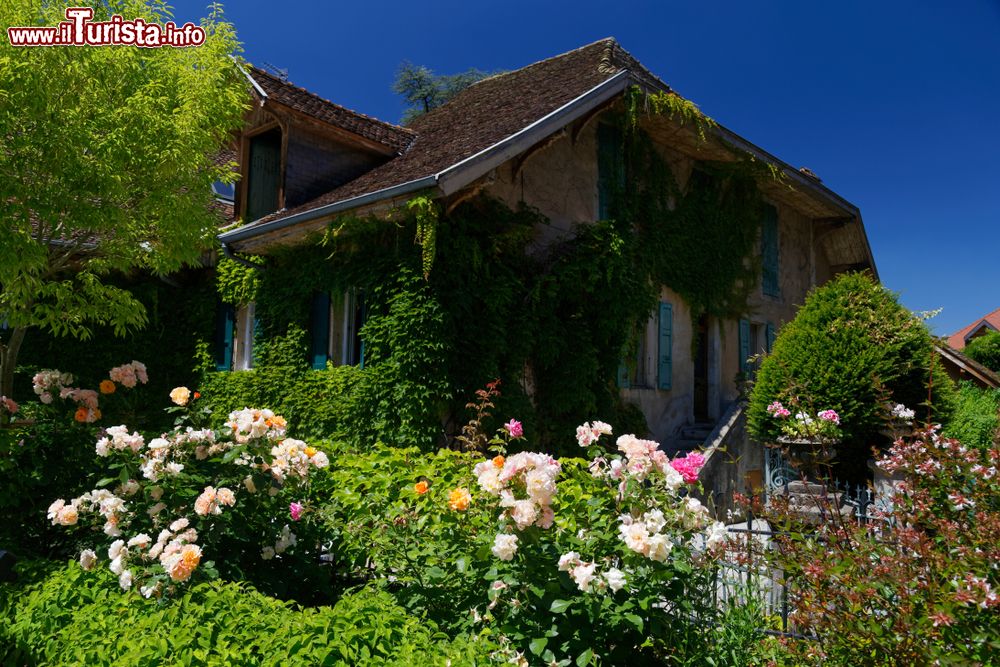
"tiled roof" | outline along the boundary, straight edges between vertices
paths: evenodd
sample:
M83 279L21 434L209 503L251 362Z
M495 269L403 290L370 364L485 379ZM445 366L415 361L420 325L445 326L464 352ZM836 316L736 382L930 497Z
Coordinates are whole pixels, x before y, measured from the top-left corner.
M265 222L433 175L503 140L626 69L648 86L668 90L667 86L647 70L612 38L607 38L569 52L543 60L514 71L491 76L470 86L447 103L417 118L408 128L417 137L403 154L348 183L294 209L278 212L259 221Z
M966 344L965 336L982 326L984 322L993 327L995 330L1000 331L1000 309L997 309L956 332L947 338L949 346L957 350L962 350Z
M303 88L294 85L258 68L251 67L249 73L252 78L261 88L269 99L347 131L386 146L398 152L405 150L413 140L415 135L411 130L379 120L343 107L327 100Z

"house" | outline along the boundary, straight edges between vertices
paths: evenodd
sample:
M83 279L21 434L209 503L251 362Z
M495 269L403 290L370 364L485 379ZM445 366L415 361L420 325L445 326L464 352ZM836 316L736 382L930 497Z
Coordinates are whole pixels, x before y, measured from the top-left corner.
M404 128L355 113L258 69L247 71L255 102L239 142L241 177L234 196L235 214L242 222L218 236L227 256L267 256L281 249L315 242L315 235L346 214L386 218L420 193L438 202L446 226L448 213L474 198L489 197L515 209L526 204L548 221L535 230L531 251L538 255L584 228L612 215L612 191L625 177L615 159L621 140L610 120L626 112L632 102L677 104L666 112L638 114L636 123L675 179L678 190L669 199L675 206L683 193L710 179L705 165L751 164L761 168L753 180L763 200L749 256L735 262L758 271L738 311L724 316L690 303L676 286L660 284L655 305L629 345L617 379L622 399L640 409L651 437L679 448L738 431L740 380L753 372L753 356L767 351L779 327L792 318L810 289L845 271L877 271L859 209L823 184L811 171L797 169L722 126L707 120L612 39L605 39L513 71L484 79ZM313 311L313 349L316 366L363 363L364 346L357 333L365 309L358 294L322 296ZM219 357L220 368L246 368L251 362L253 304L243 304L235 323L235 348ZM759 451L742 462L741 474L764 468ZM684 247L664 251L683 259ZM724 234L717 247L721 258L727 241ZM706 263L706 275L723 268ZM531 386L530 368L523 381Z
M936 345L935 349L948 376L956 383L968 381L981 389L995 389L1000 388L1000 375L953 348L946 345Z
M970 340L991 331L1000 331L1000 309L997 309L952 334L947 338L947 342L950 347L956 350L962 350Z

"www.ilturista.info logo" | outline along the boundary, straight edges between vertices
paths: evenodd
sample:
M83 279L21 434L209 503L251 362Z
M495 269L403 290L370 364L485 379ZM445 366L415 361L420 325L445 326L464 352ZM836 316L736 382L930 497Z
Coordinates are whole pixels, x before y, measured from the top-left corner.
M200 46L205 40L205 29L189 22L180 27L171 21L162 26L142 19L126 20L121 15L113 15L109 21L92 21L93 9L89 7L70 7L65 10L66 20L53 27L8 27L7 32L10 45L19 47L40 46L80 46L129 45L147 48Z

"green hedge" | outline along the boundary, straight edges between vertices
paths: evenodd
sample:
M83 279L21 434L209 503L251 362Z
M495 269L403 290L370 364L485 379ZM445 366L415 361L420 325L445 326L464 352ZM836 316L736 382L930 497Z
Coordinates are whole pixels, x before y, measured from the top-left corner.
M77 665L415 665L485 665L496 646L485 637L472 641L450 640L431 623L402 609L387 592L369 586L344 596L334 606L303 609L265 596L246 585L217 582L195 585L179 598L163 602L142 599L136 592L123 594L108 571L86 573L74 562L26 588L8 584L0 585L0 660L1 664Z
M347 437L355 410L356 396L354 392L364 372L356 366L340 366L322 370L307 370L301 367L267 367L244 371L207 373L198 387L206 406L213 410L215 421L220 424L231 411L249 407L267 407L288 420L290 435L307 439L327 438L336 439Z
M944 435L960 440L965 445L980 448L988 448L1000 438L1000 390L988 390L980 389L970 382L962 382L958 394L955 411L950 421L945 425Z

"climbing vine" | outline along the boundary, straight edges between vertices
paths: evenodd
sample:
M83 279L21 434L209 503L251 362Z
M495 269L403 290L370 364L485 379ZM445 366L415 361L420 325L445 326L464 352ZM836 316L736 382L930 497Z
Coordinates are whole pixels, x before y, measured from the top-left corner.
M326 403L352 406L327 419L360 445L375 440L436 447L465 422L465 400L492 379L503 379L496 414L517 415L535 442L556 451L567 444L558 438L584 420L598 418L641 433L646 427L639 410L623 403L615 381L619 365L658 301L660 285L672 287L698 314L731 317L745 313L747 297L759 279L753 246L758 242L762 201L756 186L761 166L748 159L699 164L681 188L670 164L644 131L643 115L658 114L695 127L703 138L714 125L695 106L673 95L642 96L631 90L623 110L604 115L621 129L621 178L611 194L608 220L578 226L574 235L541 250L534 245L535 234L548 220L527 207L515 209L485 196L474 197L444 214L432 198L420 195L384 219L344 216L331 225L322 237L298 247L272 250L262 272L227 262L218 277L223 299L237 304L254 296L265 346L262 359L308 368L308 334L314 293L364 293L367 320L360 333L366 348L365 367L346 382L333 383L344 395L323 394Z

